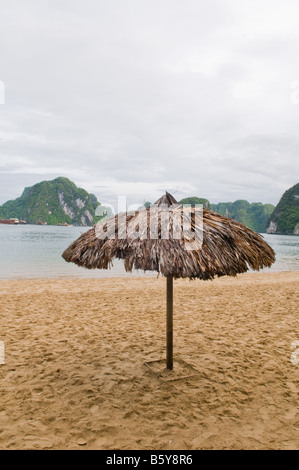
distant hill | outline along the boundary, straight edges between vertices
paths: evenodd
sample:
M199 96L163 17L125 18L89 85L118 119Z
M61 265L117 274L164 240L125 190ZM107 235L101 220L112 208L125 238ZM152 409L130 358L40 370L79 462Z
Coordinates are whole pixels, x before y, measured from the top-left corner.
M221 202L217 204L212 204L206 199L195 197L181 199L180 203L185 204L202 204L206 208L214 211L224 216L240 222L249 228L259 233L265 233L268 220L274 209L273 204L263 204L259 202L255 203L250 203L245 200L238 200L234 202Z
M201 204L206 209L211 209L211 205L209 201L208 200L204 198L192 197L187 197L189 198L185 198L180 201L179 200L180 204L188 204L192 206L193 208L195 205L196 204Z
M83 189L77 187L73 182L66 178L60 177L51 181L44 181L31 187L25 188L21 197L7 202L0 207L0 218L17 218L25 221L30 224L46 223L50 225L65 224L63 223L82 226L92 226L98 219L95 218L95 211L99 204L95 195L89 193Z
M299 235L299 183L298 183L286 191L283 195L275 209L271 215L268 221L267 228L267 233L286 234L292 234Z
M268 220L274 209L274 206L271 204L264 204L260 202L250 203L245 200L236 200L238 201L227 203L212 204L212 210L220 214L233 219L240 222L249 228L259 233L265 233Z

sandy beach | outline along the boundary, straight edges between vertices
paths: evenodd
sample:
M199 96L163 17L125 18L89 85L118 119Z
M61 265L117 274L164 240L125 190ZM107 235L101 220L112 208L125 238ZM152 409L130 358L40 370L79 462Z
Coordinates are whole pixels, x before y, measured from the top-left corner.
M180 280L174 282L174 371L158 377L143 364L165 358L165 278L74 279L0 281L0 306L1 318L0 339L5 345L5 364L0 365L0 449L183 449L299 449L299 365L291 361L292 343L299 340L298 316L299 312L299 273L259 273L240 275L236 278L223 278L208 282ZM157 370L157 363L152 363L152 369Z

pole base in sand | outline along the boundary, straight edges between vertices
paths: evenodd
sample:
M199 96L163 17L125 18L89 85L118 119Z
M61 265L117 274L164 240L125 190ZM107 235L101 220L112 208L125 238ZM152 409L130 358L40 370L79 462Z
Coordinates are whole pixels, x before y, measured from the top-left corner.
M161 380L167 382L176 381L180 380L195 377L201 373L192 367L192 366L181 359L174 359L174 370L169 370L166 366L165 358L164 359L156 360L145 362L144 365L151 373Z

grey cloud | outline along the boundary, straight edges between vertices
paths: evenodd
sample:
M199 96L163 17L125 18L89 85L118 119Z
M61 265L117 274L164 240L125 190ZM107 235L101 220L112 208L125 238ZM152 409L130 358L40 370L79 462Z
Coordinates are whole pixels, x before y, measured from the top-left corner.
M299 41L296 35L294 16L299 14L298 4L290 0L281 4L267 0L244 2L214 0L210 2L169 0L145 2L126 0L111 2L68 0L63 1L11 0L1 7L0 30L0 79L6 84L6 104L0 106L0 204L12 197L17 197L24 186L61 175L66 176L107 202L115 203L118 194L126 194L130 204L143 199L154 201L164 189L175 191L178 198L190 195L206 197L215 202L240 198L276 203L284 190L298 181L298 144L296 139L299 107L290 104L291 82L299 78L295 57ZM289 18L289 28L283 26Z

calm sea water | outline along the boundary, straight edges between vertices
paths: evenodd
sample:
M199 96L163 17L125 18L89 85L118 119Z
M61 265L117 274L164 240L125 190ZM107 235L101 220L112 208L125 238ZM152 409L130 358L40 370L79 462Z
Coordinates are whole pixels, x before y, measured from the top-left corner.
M80 227L34 226L28 225L9 226L0 224L0 279L48 278L67 277L99 277L105 277L156 276L156 273L135 272L131 274L125 272L122 261L115 260L113 268L109 270L87 270L65 262L61 256L64 250L82 233L86 232L90 228ZM299 271L299 236L263 235L265 239L275 250L277 261L269 271Z

